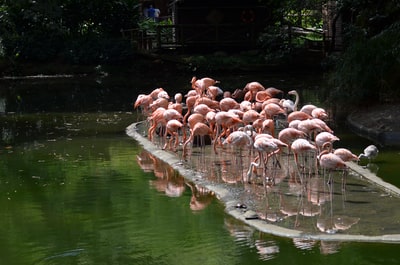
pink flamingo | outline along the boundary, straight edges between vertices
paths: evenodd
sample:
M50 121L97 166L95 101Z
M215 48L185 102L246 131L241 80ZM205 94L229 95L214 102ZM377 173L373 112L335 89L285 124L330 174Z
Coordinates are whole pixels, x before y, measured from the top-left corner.
M186 141L183 146L183 156L185 157L187 154L187 145L192 142L193 142L195 136L204 136L208 135L212 138L211 139L213 138L213 133L210 128L209 126L204 123L196 123L192 129L190 131L190 136Z
M242 122L243 121L234 114L226 111L221 111L217 113L216 113L215 117L216 125L215 123L216 129L215 139L213 144L214 152L217 153L216 146L221 143L220 142L221 137L225 136L227 137L230 133L229 129Z
M327 145L331 147L327 149L325 149L319 154L318 158L320 167L324 169L328 170L328 183L331 184L331 171L334 170L340 169L345 170L347 170L347 167L344 161L337 155L333 153L331 153L332 145L329 141L328 143L324 145L324 149ZM342 184L343 182L344 183L343 179L342 180Z
M336 141L337 141L341 140L336 136L331 133L327 132L320 132L320 133L316 135L315 139L315 143L320 153L322 151L323 147L324 144L328 142L332 143Z
M166 141L164 146L163 149L166 149L168 146L168 149L172 149L171 148L171 143L175 138L175 142L172 148L173 151L176 151L176 148L179 142L179 136L178 132L183 126L183 124L179 121L175 119L172 119L168 121L166 125L166 134L170 134L170 139L168 142Z
M300 138L295 140L294 140L291 145L291 149L294 155L294 158L297 169L301 168L305 168L305 165L300 165L299 162L299 155L303 155L303 161L306 161L305 156L307 153L311 153L315 155L317 151L317 147L309 142L309 141L305 139ZM317 169L317 162L315 158L315 169Z
M266 178L265 174L267 169L268 159L273 153L279 149L278 145L271 140L271 138L267 137L260 137L256 138L253 144L254 149L258 152L258 157L251 163L250 164L247 174L248 182L252 182L250 181L254 167L259 167L262 162L264 165L263 184L266 185ZM257 158L258 158L259 162L257 164L256 162Z
M287 120L289 123L294 120L304 120L311 119L312 117L312 116L304 112L300 111L294 111L289 114L288 115Z

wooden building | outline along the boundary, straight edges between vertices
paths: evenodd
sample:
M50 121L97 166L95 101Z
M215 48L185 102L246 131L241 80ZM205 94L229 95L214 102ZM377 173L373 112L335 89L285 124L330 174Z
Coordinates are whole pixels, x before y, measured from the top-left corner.
M209 50L228 49L250 49L256 46L259 33L265 28L269 21L269 11L267 7L261 4L256 0L233 0L229 1L217 0L156 0L152 1L141 1L143 10L150 5L152 5L161 10L160 21L170 18L171 24L169 25L162 24L158 33L157 42L158 48L169 47L181 47L187 49L205 49ZM164 35L169 33L169 37Z

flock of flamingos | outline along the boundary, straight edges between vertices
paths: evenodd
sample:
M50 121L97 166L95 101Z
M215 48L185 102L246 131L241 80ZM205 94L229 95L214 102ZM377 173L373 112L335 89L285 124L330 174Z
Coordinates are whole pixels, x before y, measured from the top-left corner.
M163 139L163 149L175 151L182 145L182 158L186 157L190 151L190 145L197 141L204 147L205 137L210 137L213 151L217 154L220 149L230 145L237 149L241 156L243 151L248 150L249 154L254 153L254 159L250 164L246 174L248 183L259 169L263 170L264 182L267 177L267 167L280 167L279 157L282 153L286 153L288 157L293 155L295 166L300 172L321 170L329 174L328 183L334 181L329 178L331 170L340 170L347 171L346 161L358 161L362 158L373 159L378 155L378 149L373 145L368 146L363 153L357 156L347 149L343 148L333 149L333 143L339 140L327 123L329 115L323 108L310 104L299 107L299 94L296 90L289 91L286 96L283 90L272 87L266 88L257 81L247 83L243 89L238 89L234 92L224 91L216 85L220 82L208 76L200 79L193 77L191 81L191 89L184 95L180 93L175 94L173 98L162 88L154 89L150 94L140 94L134 104L134 108L140 108L149 121L148 136L149 140L153 140L156 133Z

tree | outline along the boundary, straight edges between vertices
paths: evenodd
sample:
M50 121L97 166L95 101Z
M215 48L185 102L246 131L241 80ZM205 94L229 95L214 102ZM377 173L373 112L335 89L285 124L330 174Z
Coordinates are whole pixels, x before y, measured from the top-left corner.
M0 32L2 37L1 41L4 55L13 60L22 60L45 61L60 59L77 63L96 63L104 61L115 61L119 51L125 55L129 46L127 42L123 40L120 32L121 28L131 28L137 19L134 12L134 7L139 0L43 0L39 1L21 0L5 0L0 7ZM114 53L108 54L109 50Z
M331 87L330 98L337 102L341 102L345 106L367 105L400 100L400 92L398 88L400 65L400 3L395 1L357 1L343 0L338 2L338 13L343 17L344 39L344 50L334 61L334 68L330 75Z
M330 78L329 97L333 102L340 102L344 105L351 106L400 100L400 92L398 88L400 65L400 2L392 0L379 1L369 0L340 0L336 1L316 0L263 0L262 2L273 9L273 26L266 29L262 37L264 48L270 56L277 56L278 62L296 52L293 42L284 25L302 27L318 24L318 12L322 11L323 4L332 3L336 4L336 15L333 20L332 30L340 25L336 23L341 20L343 42L341 51L330 54L325 63L331 66ZM306 19L304 10L314 10L313 16L306 16L313 19ZM335 47L334 42L336 38L332 38L331 47Z

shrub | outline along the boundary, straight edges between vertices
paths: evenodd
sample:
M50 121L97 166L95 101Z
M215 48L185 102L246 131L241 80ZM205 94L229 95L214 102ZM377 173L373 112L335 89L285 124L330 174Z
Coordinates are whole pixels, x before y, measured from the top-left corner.
M391 101L400 101L400 93L398 87L399 82L400 58L400 23L397 23L370 39L359 40L352 43L349 47L337 61L335 70L330 76L330 99L343 105L360 105L373 104Z

